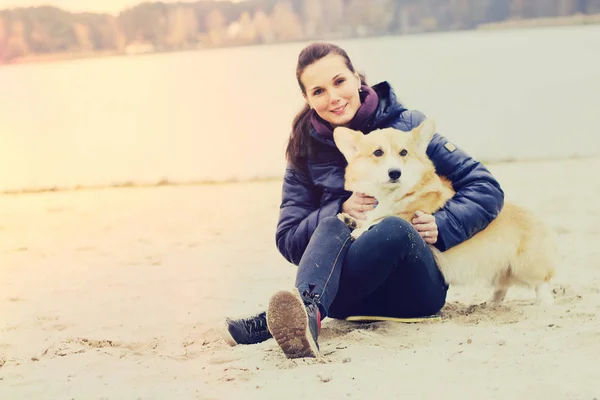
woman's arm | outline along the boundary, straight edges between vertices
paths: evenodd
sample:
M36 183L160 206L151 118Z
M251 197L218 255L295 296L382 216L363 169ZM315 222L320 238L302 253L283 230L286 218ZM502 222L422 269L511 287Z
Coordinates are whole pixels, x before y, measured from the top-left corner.
M480 162L475 160L465 152L452 144L444 137L436 133L432 139L427 149L427 154L434 164L438 175L444 176L450 180L456 193L451 200L447 202L445 206L434 214L438 230L438 238L435 245L440 251L444 251L463 242L482 230L497 217L504 205L504 193L499 183L485 166ZM412 118L412 126L416 127L426 118L422 113L413 111Z
M284 174L282 193L282 199L279 218L276 231L276 243L278 249L285 259L297 266L319 221L324 218L335 216L340 212L344 197L320 206L320 193L312 183L306 174L289 166Z

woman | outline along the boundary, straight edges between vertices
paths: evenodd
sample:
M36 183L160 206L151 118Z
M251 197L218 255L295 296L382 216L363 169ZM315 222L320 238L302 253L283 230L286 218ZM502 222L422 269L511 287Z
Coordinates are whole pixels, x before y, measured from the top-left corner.
M387 217L354 241L350 236L350 229L335 216L343 211L356 218L364 218L363 213L377 206L377 199L358 193L344 191L344 176L345 160L333 141L333 129L340 125L366 133L390 126L407 132L418 125L426 118L422 113L406 109L397 101L394 91L386 81L370 87L355 70L346 52L337 46L327 43L313 43L302 50L298 60L296 77L307 104L294 120L286 154L289 161L284 177L280 215L276 235L277 247L285 259L298 266L294 291L278 291L271 298L267 312L250 318L235 320L227 319L225 338L231 345L259 343L273 336L288 358L313 357L319 353L317 341L322 318L328 317L344 319L350 315L404 317L415 317L435 314L444 306L448 287L436 265L429 244L444 251L460 243L486 227L498 214L503 206L504 194L499 184L485 167L436 133L426 151L439 173L452 181L456 194L444 207L433 215L418 212L409 223L397 217Z

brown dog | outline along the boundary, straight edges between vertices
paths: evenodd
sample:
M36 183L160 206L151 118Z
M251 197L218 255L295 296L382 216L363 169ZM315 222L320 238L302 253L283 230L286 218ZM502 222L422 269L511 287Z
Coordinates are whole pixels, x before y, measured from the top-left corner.
M367 135L342 127L335 128L334 135L336 144L348 162L345 174L345 188L350 191L361 192L376 198L380 204L374 209L366 213L366 220L357 220L346 214L338 214L340 219L353 228L352 237L357 238L371 226L387 216L397 216L410 222L416 211L432 214L441 208L455 193L449 180L436 174L434 165L425 153L436 128L432 120L427 120L411 131L407 132L390 128L373 131ZM467 285L480 280L494 287L492 302L502 302L510 285L522 285L535 288L538 300L549 305L554 301L548 284L555 273L556 247L552 233L542 221L529 211L514 204L506 203L499 215L483 230L464 242L443 252L430 245L438 265L448 284Z

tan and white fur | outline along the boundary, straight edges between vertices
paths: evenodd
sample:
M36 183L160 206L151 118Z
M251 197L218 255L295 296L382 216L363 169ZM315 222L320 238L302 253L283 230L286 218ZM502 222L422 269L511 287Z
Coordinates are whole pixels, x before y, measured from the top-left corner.
M427 147L435 131L435 124L429 119L411 131L407 132L391 128L376 130L364 136L361 132L342 127L335 128L334 140L348 162L345 173L345 190L364 193L376 198L379 204L373 210L366 212L366 220L358 220L345 213L338 214L339 218L353 229L352 236L356 239L370 227L388 216L397 216L410 222L416 211L433 214L456 194L449 180L436 174L435 167L426 154ZM439 268L448 284L465 285L482 281L492 286L494 290L491 300L496 303L502 302L510 286L517 285L535 288L538 301L550 305L554 300L548 284L555 274L556 248L553 235L546 225L530 211L505 201L504 207L496 218L483 230L462 243L442 252L430 244Z

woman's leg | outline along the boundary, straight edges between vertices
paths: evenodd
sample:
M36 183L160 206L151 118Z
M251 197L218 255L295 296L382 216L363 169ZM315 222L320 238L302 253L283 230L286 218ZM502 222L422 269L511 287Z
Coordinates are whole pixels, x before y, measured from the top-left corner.
M291 335L296 334L287 329L296 325L302 333L308 323L318 332L321 320L327 315L329 305L333 302L338 289L341 267L351 242L349 228L336 217L322 219L312 236L300 262L296 276L296 293L288 292L280 292L273 296L270 303L270 313L271 322L267 323L267 316L263 313L251 317L235 320L227 319L224 324L223 336L230 345L259 343L270 338L273 328L276 332L281 325L288 328L279 328L279 335ZM305 314L299 316L301 321L291 321L290 308ZM311 314L308 322L306 314Z
M321 313L321 319L330 314L329 310L333 303L339 307L360 304L369 305L370 310L390 316L420 316L436 313L445 303L447 288L429 247L410 223L398 217L387 217L352 242L349 229L338 218L328 218L322 221L314 233L299 265L296 277L296 287L301 294L314 295Z
M388 217L359 237L348 250L343 266L336 298L329 310L329 315L334 318L344 318L350 315L373 315L399 317L415 317L435 314L442 308L446 301L447 286L436 264L431 250L410 223L396 217Z
M342 266L352 243L349 228L336 217L330 217L321 221L312 236L299 264L296 279L295 286L302 295L312 297L318 305L322 319L327 316L329 307L335 298L338 291L340 276L342 272Z
M315 357L319 351L317 340L321 321L328 314L328 308L335 298L338 288L343 263L352 242L349 228L335 216L320 221L309 242L300 261L296 277L296 289L291 291L283 290L276 293L270 299L266 317L269 330L275 340L288 358Z
M321 319L328 315L339 318L352 314L364 305L360 314L399 316L410 316L432 314L440 310L445 301L447 288L438 269L428 246L409 223L397 217L388 217L363 234L355 241L351 242L349 229L336 218L329 218L322 221L315 231L299 265L296 282L297 292L279 291L271 299L267 316L270 331L288 358L314 356L319 349L316 342Z

